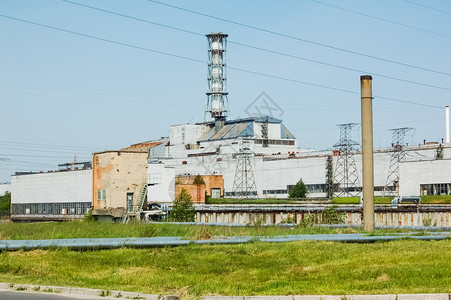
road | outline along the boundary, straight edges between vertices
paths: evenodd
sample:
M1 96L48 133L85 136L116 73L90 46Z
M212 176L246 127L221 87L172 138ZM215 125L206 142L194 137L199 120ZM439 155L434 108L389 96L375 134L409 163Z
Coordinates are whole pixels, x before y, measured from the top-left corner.
M0 300L78 300L82 299L89 300L106 299L105 298L85 296L83 297L77 297L60 295L41 293L16 292L2 291L0 291Z

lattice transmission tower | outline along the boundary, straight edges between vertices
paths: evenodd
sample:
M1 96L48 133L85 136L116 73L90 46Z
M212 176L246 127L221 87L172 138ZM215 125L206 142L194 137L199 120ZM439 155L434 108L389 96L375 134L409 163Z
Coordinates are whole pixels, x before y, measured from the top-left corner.
M391 158L389 167L387 175L386 183L384 187L383 194L385 196L393 196L398 194L398 187L399 177L398 170L399 162L403 161L406 155L405 148L405 144L404 139L407 133L414 130L415 128L407 127L391 129L389 130L392 131L392 141Z
M345 124L336 125L340 128L340 140L333 147L338 151L338 155L334 175L334 181L337 187L335 194L336 197L347 196L357 196L361 191L361 187L359 183L359 178L354 157L354 153L359 143L351 139L352 129L360 125L359 123L349 123Z
M247 139L242 139L239 141L240 147L240 152L236 154L236 170L234 182L233 187L233 193L235 197L245 198L256 197L257 195L257 190L252 165L251 159L254 155L250 148L250 141Z

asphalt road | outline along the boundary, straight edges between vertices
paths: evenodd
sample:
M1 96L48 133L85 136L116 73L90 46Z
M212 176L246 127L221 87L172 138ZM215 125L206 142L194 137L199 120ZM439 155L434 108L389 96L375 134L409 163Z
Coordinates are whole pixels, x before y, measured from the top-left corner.
M82 299L89 300L95 300L100 299L97 297L93 298L89 298L89 296L83 297L85 298L76 297L64 296L52 294L40 293L34 293L16 292L0 291L0 300L55 300L78 300Z

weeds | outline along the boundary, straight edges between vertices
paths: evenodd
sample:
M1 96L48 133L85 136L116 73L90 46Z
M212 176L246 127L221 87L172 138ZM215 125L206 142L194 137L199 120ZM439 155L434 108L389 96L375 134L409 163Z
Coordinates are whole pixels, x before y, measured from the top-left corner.
M319 223L319 215L317 214L309 214L305 216L304 215L304 219L302 219L299 225L299 227L304 228L309 227L313 227L314 225Z
M111 296L111 291L107 290L106 291L102 290L99 296L102 297L107 297Z
M369 289L373 293L391 294L400 293L435 293L449 291L449 271L451 267L451 240L429 242L414 240L399 240L391 242L366 244L346 244L342 243L302 241L289 243L264 243L256 241L238 245L190 245L186 247L143 249L135 249L125 248L109 250L75 252L59 250L30 252L22 251L11 253L10 268L0 272L0 282L40 283L40 285L77 286L84 288L97 288L103 291L104 296L113 289L140 293L161 294L170 294L184 290L188 298L197 298L202 295L212 294L229 295L263 295L330 294L338 295L367 293ZM0 267L6 263L0 258Z
M94 216L92 215L92 211L90 208L87 213L84 216L83 221L89 223L96 222L96 220Z
M328 207L322 211L322 223L325 224L340 224L344 223L345 215L345 213L337 211L338 206L335 205L333 206Z
M175 236L181 236L187 239L193 239L199 236L206 237L207 230L209 236L267 236L295 234L334 233L333 229L317 228L312 226L318 223L318 216L315 214L308 214L301 222L301 226L296 226L292 228L273 226L252 226L244 227L200 226L165 224L112 224L95 222L91 223L76 221L72 222L52 223L10 223L0 224L0 235L5 239L17 240L34 239L53 239L76 238L111 238L134 237Z

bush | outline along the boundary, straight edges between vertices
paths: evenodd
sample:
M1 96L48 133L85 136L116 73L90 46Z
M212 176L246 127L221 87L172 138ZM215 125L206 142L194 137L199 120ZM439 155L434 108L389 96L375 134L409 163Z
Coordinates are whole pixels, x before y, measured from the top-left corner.
M185 189L182 189L180 195L174 200L174 204L170 212L168 217L168 221L173 222L194 222L195 218L195 211L194 207L192 203L191 197Z
M335 205L333 206L328 207L322 211L322 223L325 224L340 224L344 223L345 213L337 211L338 206Z
M87 213L84 216L83 221L86 222L95 222L96 220L94 216L92 215L92 211L90 208Z
M304 217L299 224L300 227L310 227L314 226L314 225L319 223L319 221L318 214L314 213L313 214L309 214L304 216Z
M307 194L307 188L304 183L302 179L301 179L295 184L297 185L293 186L289 192L289 198L306 198Z

